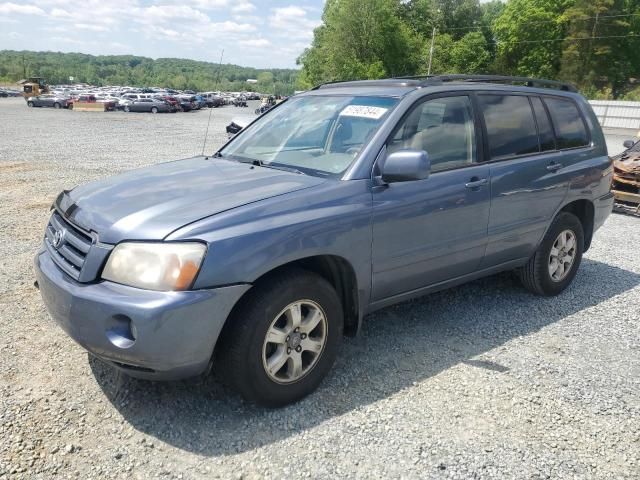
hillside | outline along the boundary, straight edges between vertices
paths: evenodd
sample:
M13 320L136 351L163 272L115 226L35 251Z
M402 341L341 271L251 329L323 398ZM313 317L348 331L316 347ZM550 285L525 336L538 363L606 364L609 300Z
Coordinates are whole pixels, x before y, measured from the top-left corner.
M69 77L74 77L73 83L87 83L97 85L157 86L204 91L217 89L235 91L252 88L265 93L286 94L293 92L298 72L291 69L258 69L228 64L219 65L214 63L184 59L170 58L155 59L131 55L109 56L99 56L77 53L43 52L0 50L0 84L11 84L27 76L41 76L50 84L69 83ZM249 78L258 79L258 85L249 87L245 81Z

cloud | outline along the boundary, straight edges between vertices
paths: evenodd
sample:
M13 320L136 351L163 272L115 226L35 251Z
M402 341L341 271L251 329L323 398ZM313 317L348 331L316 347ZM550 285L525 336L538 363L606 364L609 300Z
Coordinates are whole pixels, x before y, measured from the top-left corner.
M260 48L263 47L271 46L272 44L269 40L262 38L258 38L260 39L255 39L241 40L239 43L244 46L252 47L256 47Z
M303 39L310 41L313 36L313 30L320 25L321 21L308 18L306 10L298 6L291 5L286 7L273 8L272 13L269 18L269 25L274 29L276 34L290 38Z
M199 23L206 23L210 22L210 18L205 13L191 7L182 5L178 6L168 5L163 5L157 6L156 5L149 7L140 9L140 16L133 19L141 23L149 23L153 21L166 22L170 22L176 20L187 21Z
M207 9L218 9L224 7L228 5L228 0L197 0L189 2L198 8ZM182 4L182 1L176 2Z
M157 57L171 56L196 58L217 61L217 52L223 48L237 64L280 67L294 66L295 58L310 44L314 28L319 25L323 0L287 1L280 3L252 0L148 0L23 0L0 0L0 34L12 48L20 44L21 40L9 39L9 32L15 31L27 38L36 35L62 51L73 49L93 54L108 53L112 51Z
M249 1L241 0L236 3L231 9L232 13L236 14L243 13L250 13L256 10L257 7Z
M41 8L34 5L17 4L15 3L8 2L4 3L0 3L0 14L3 15L17 14L28 15L46 15L46 12Z
M110 31L110 29L102 25L95 24L77 23L73 25L75 26L75 28L82 30L84 30L96 32L106 32Z

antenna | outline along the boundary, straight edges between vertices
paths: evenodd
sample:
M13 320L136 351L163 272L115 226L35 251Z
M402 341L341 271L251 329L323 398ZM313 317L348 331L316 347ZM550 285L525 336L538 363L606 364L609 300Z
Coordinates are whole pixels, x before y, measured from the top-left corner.
M213 108L209 108L209 116L203 143L202 151L201 155L204 156L209 127L212 115ZM224 54L224 49L222 49L219 64L219 68L217 73L214 91L217 91L221 72L221 66Z

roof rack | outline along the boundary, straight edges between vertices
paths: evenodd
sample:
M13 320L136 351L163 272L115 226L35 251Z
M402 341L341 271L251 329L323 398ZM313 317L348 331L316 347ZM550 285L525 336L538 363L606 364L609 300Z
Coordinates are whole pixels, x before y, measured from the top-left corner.
M390 87L394 86L399 87L420 86L420 78L401 77L393 78L371 80L334 81L328 82L320 84L312 88L311 90L318 90L323 88L346 87L362 86L379 87L383 86L386 87Z
M529 87L551 88L571 92L578 92L577 88L573 84L558 81L525 77L492 75L475 75L453 74L447 75L433 75L397 77L398 80L423 80L420 86L436 85L448 82L458 81L465 82L493 83L522 84Z

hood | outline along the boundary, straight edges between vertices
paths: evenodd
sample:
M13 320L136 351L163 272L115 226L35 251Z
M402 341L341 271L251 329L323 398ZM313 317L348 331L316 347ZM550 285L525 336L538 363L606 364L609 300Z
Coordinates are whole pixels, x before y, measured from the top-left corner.
M87 230L97 232L100 242L113 244L123 240L161 240L177 229L200 219L257 201L318 185L326 181L321 178L214 158L195 157L189 159L154 165L76 187L70 192L63 192L56 201L57 208L77 225Z

